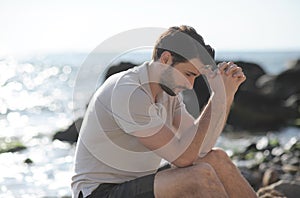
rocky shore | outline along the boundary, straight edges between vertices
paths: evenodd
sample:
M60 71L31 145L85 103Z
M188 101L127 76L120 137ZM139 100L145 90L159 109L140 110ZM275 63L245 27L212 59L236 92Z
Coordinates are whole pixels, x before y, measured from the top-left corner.
M273 135L268 135L263 137L256 142L251 143L243 152L234 153L231 157L234 162L236 162L241 172L261 197L267 197L268 194L278 192L277 197L298 197L300 193L300 140L294 137L284 144L280 144L279 139ZM277 194L273 194L273 196L268 197L273 197Z

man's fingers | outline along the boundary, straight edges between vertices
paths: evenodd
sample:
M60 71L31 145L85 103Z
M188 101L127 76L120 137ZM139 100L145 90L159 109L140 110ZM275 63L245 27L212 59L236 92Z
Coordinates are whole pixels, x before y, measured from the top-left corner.
M242 68L239 67L235 64L231 64L233 65L228 66L225 72L226 74L227 75L231 75L229 74L233 75L235 73L242 71Z
M221 73L221 74L225 74L226 76L230 76L237 79L242 82L246 80L246 77L243 72L242 68L238 66L232 62L223 62L218 64L218 67Z
M242 73L243 73L242 68L239 67L235 65L235 66L230 67L226 72L227 75L232 75L234 78L234 76L239 74Z
M242 74L236 78L238 83L241 83L245 81L246 80L246 76L243 74Z
M228 71L232 68L236 67L238 66L233 63L235 62L229 62L225 63L227 62L221 62L223 63L219 63L218 66L218 67L222 74L223 73L229 74L226 72Z
M221 73L225 72L229 65L227 64L229 63L223 62L221 63L220 64L219 62L218 67L221 72Z

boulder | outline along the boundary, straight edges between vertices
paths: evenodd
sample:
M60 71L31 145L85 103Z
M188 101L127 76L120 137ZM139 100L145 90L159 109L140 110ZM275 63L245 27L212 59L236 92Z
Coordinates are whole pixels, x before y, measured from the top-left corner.
M57 139L61 141L65 141L70 143L72 144L76 142L77 142L79 132L82 124L83 118L79 118L69 126L66 130L57 132L53 137L53 140Z
M134 64L130 62L120 62L119 64L115 65L112 66L108 68L105 74L104 78L105 80L111 76L112 75L116 73L118 73L122 71L125 71L131 68L132 68L138 64Z
M234 102L230 113L228 119L227 123L233 126L237 129L241 129L259 131L272 130L276 130L282 127L287 126L290 121L298 117L299 113L295 108L285 106L282 101L274 97L256 92L244 90L238 90L235 96Z
M289 181L281 180L271 185L259 189L257 193L259 197L267 197L266 195L272 195L268 197L279 197L295 198L299 198L300 192L300 181Z
M258 64L240 61L237 61L236 64L240 66L247 77L247 80L240 86L238 91L235 96L234 102L228 120L228 124L232 125L236 129L260 131L271 130L276 130L289 125L297 126L299 124L295 121L300 117L300 111L299 107L300 99L300 70L299 61L295 63L295 66L292 66L287 70L276 76L269 76Z
M259 87L260 87L262 92L271 96L274 97L278 98L282 100L286 100L293 95L297 95L300 94L300 60L296 60L293 65L292 63L288 68L288 69L282 72L276 76L271 77L267 77L265 76L261 79L258 80Z

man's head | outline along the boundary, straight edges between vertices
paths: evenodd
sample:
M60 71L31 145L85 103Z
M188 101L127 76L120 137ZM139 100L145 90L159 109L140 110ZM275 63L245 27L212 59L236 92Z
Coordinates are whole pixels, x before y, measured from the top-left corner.
M214 50L210 46L205 44L203 38L196 32L194 28L187 26L182 26L178 27L172 27L162 34L157 41L152 54L152 59L163 64L171 66L172 67L166 67L166 70L162 73L160 81L160 85L163 90L171 96L175 96L179 92L185 89L191 89L193 86L195 78L200 75L199 71L193 65L198 61L201 65L205 64L206 60L209 59L214 58ZM208 56L212 58L206 57Z
M171 27L159 37L154 47L152 58L156 62L161 56L164 51L169 51L172 56L172 64L174 65L180 62L186 62L193 58L200 58L198 54L202 52L197 45L201 45L208 53L214 60L214 49L209 46L211 45L206 45L201 35L199 35L193 27L183 25L179 27L175 26Z

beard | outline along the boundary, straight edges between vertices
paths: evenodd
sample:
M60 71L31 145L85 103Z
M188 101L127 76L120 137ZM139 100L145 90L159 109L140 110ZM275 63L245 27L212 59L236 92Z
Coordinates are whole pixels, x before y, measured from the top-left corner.
M176 96L176 93L171 89L167 86L161 83L159 83L160 87L169 95L172 96Z
M163 72L160 78L160 82L159 84L163 91L164 90L168 95L172 96L176 96L177 95L173 90L175 82L174 81L173 72L174 68L171 66L170 68Z

